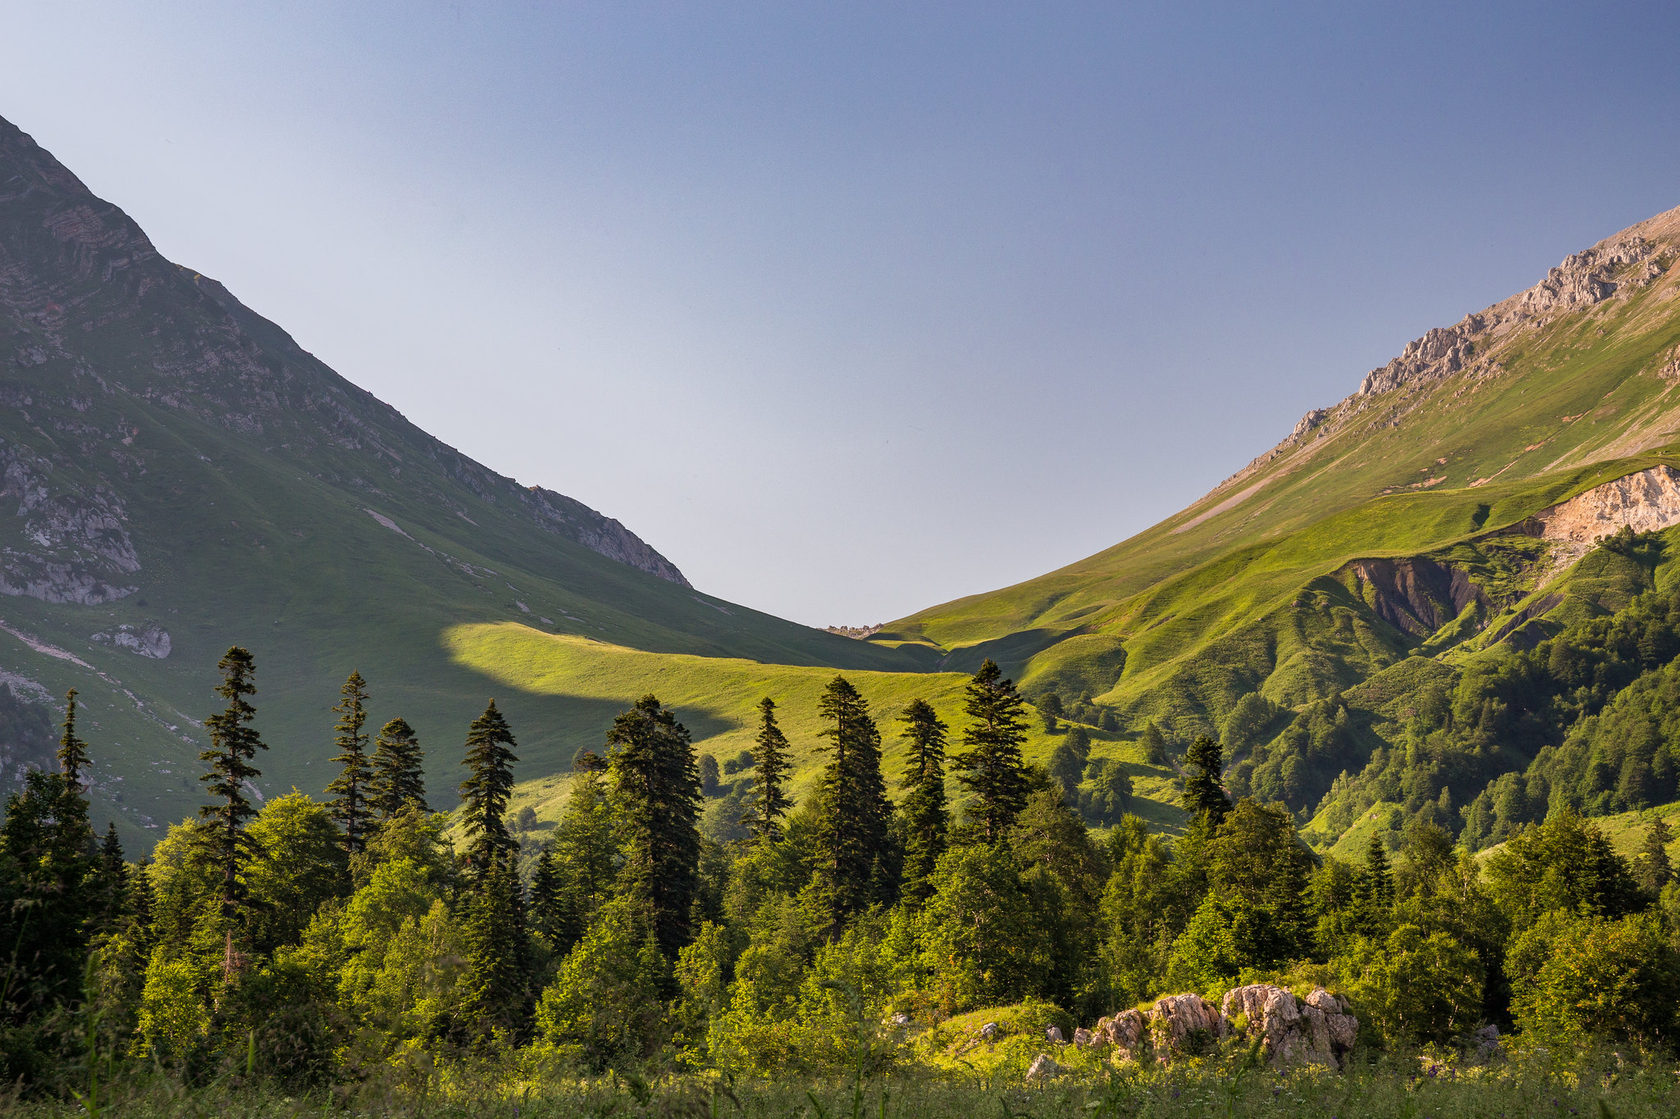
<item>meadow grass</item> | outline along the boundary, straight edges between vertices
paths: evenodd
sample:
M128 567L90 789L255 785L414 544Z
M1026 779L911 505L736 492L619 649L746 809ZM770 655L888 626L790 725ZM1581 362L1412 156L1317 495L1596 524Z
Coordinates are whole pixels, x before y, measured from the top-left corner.
M429 1119L543 1119L547 1117L693 1117L697 1119L1066 1119L1234 1117L1261 1119L1524 1119L1533 1115L1606 1119L1667 1119L1680 1109L1675 1065L1667 1062L1634 1063L1608 1051L1565 1058L1534 1050L1476 1068L1388 1055L1355 1062L1344 1072L1308 1068L1278 1073L1236 1054L1173 1065L1103 1065L1096 1071L1029 1086L1017 1076L938 1075L919 1069L873 1078L736 1079L708 1074L644 1078L634 1073L593 1077L511 1077L491 1066L408 1087L369 1083L288 1094L269 1086L246 1087L228 1078L194 1089L157 1074L117 1080L94 1110L74 1101L18 1100L0 1104L0 1114L28 1119L110 1114L131 1119L286 1119L327 1115Z

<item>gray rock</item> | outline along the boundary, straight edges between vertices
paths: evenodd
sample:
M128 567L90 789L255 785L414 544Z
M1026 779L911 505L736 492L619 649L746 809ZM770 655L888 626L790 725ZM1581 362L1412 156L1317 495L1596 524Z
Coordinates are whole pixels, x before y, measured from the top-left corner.
M1040 1053L1033 1061L1026 1074L1026 1078L1029 1083L1041 1083L1056 1079L1065 1074L1067 1070L1060 1065L1046 1053Z
M90 636L93 642L127 650L141 656L153 659L166 659L172 651L172 640L167 631L155 624L149 624L139 627L123 624L111 631L96 633Z
M1046 1039L1051 1042L1057 1044L1064 1044L1065 1040L1061 1030L1057 1026L1051 1025L1046 1030Z
M1084 1028L1077 1028L1074 1033L1073 1042L1076 1046L1087 1047L1092 1046L1096 1041L1095 1035L1091 1030Z
M979 1032L979 1036L984 1040L989 1042L994 1040L999 1036L1000 1029L997 1023L993 1022L988 1022L981 1026Z

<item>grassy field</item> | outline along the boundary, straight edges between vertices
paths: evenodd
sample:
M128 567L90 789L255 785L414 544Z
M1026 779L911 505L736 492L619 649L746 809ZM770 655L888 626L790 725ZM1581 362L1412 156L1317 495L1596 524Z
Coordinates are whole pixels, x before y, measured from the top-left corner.
M561 711L597 711L602 732L612 716L648 693L656 694L690 730L697 751L725 761L749 749L756 733L759 701L767 696L778 703L778 719L792 746L795 768L792 790L796 798L811 790L823 762L818 696L837 673L835 668L761 663L742 659L650 652L571 635L545 633L518 623L462 625L449 630L445 641L454 662L501 687L519 706L542 699ZM902 673L848 670L843 673L869 703L882 732L884 763L890 790L896 790L906 755L896 718L910 700L923 697L949 726L951 751L960 749L966 675L958 673ZM1146 764L1140 746L1120 736L1089 728L1092 756L1121 759L1135 786L1134 809L1166 831L1182 823L1171 770ZM519 786L515 808L531 804L542 818L554 818L569 786L567 758L521 758L546 774ZM1046 761L1066 730L1048 735L1036 718L1031 720L1023 753L1029 761ZM599 733L585 744L599 746Z
M1244 1055L1161 1066L1111 1066L1038 1085L1027 1085L1014 1067L991 1075L938 1076L919 1071L855 1080L729 1081L705 1075L646 1079L634 1074L588 1079L525 1074L510 1076L498 1069L456 1070L421 1090L370 1083L289 1096L268 1088L242 1089L232 1077L191 1091L168 1079L142 1078L107 1085L98 1108L46 1101L0 1103L0 1113L27 1119L107 1115L135 1119L181 1119L214 1115L222 1119L287 1119L325 1115L435 1119L536 1119L595 1116L773 1119L1026 1119L1119 1119L1125 1117L1268 1119L1507 1119L1546 1116L1610 1119L1668 1119L1680 1106L1675 1067L1667 1062L1644 1064L1613 1054L1565 1058L1537 1052L1470 1067L1417 1058L1383 1057L1362 1061L1343 1073L1311 1068L1282 1073L1248 1066Z

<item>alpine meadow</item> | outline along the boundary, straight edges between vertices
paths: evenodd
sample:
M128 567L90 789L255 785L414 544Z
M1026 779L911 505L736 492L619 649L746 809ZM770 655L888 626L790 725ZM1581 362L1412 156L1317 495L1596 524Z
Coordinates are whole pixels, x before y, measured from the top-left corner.
M214 279L164 258L140 226L9 121L0 120L0 943L0 1112L28 1116L975 1116L1669 1116L1680 1105L1680 371L1680 208L1578 250L1526 289L1428 332L1197 501L1112 547L1037 577L872 626L818 630L709 594L618 519L472 460L337 373ZM565 424L622 424L631 455L636 420L579 413ZM1022 530L999 499L999 532Z

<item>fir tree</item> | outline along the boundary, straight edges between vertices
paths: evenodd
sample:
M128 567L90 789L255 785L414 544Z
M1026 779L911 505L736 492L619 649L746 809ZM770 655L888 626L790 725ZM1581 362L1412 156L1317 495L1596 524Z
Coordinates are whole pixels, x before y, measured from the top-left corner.
M34 770L26 772L23 789L9 798L0 828L0 1035L9 1047L17 1035L6 1036L5 1024L18 1025L76 996L80 989L94 899L86 885L93 868L91 832L86 825L86 802L66 774ZM0 1052L0 1070L10 1070L4 1054Z
M1185 753L1184 806L1192 816L1207 814L1216 827L1231 809L1231 802L1220 782L1223 765L1223 752L1219 742L1206 734L1197 736Z
M407 805L416 805L422 812L429 811L425 798L422 751L415 733L407 722L399 717L391 720L381 729L375 741L368 787L369 806L381 822L387 821L402 813Z
M531 1010L525 905L513 858L499 853L482 872L464 910L467 973L465 1013L471 1030L481 1040L489 1040L499 1033L511 1033L516 1037L528 1026Z
M98 926L104 931L113 931L120 927L127 913L129 896L129 880L122 846L114 822L110 821L101 842L93 873Z
M1357 899L1368 929L1374 931L1382 929L1393 907L1394 887L1392 874L1385 844L1380 834L1373 833L1367 843L1365 867L1358 885Z
M776 721L774 701L767 697L760 701L760 726L753 751L753 785L747 796L747 811L740 821L748 830L751 840L756 843L773 842L781 837L781 821L792 804L785 791L785 782L791 767L788 758L789 743Z
M625 862L620 878L622 890L638 900L650 917L659 947L669 960L691 939L691 910L699 885L700 834L697 827L701 803L698 770L688 732L651 693L616 718L607 738L612 795Z
M903 892L907 898L919 903L932 894L932 875L939 858L947 850L949 821L944 768L947 727L925 700L915 699L903 711L904 737L911 748L903 782L907 790L902 807L904 834Z
M204 833L220 879L219 897L220 915L227 924L228 948L227 966L232 969L232 927L249 897L243 873L253 846L245 832L246 823L258 813L246 795L246 787L261 773L252 763L258 750L267 748L252 723L256 711L247 699L257 691L254 682L254 659L248 650L234 645L217 664L223 678L215 691L229 702L225 709L204 721L212 745L199 756L211 769L201 779L218 802L200 807L200 816L208 823Z
M819 788L819 816L820 854L815 877L816 894L828 922L830 939L837 939L851 918L875 902L887 900L892 891L888 830L891 814L880 766L880 735L863 698L844 677L836 676L819 700L819 715L827 724L821 734L831 742L832 755Z
M1672 839L1671 830L1661 816L1654 816L1647 829L1641 856L1637 864L1641 887L1654 896L1660 894L1665 886L1674 879L1667 848Z
M371 781L371 768L367 752L368 736L364 733L366 693L364 680L357 671L352 671L341 689L341 699L334 709L338 714L335 743L339 752L332 760L341 767L339 775L328 787L330 814L343 831L345 852L353 854L363 849L370 824L369 788Z
M976 798L970 810L986 843L998 842L1005 836L1028 799L1028 783L1019 748L1025 739L1024 703L1011 680L1003 676L999 666L988 658L967 686L965 710L971 721L963 736L965 751L953 760L958 779Z
M492 699L483 713L470 724L464 762L470 774L460 787L461 805L460 816L467 839L467 860L474 873L481 880L495 862L512 859L517 853L517 844L505 824L505 812L513 786L511 767L518 760L511 750L516 744L509 726Z
M66 715L57 755L61 770L72 789L79 793L85 791L86 786L83 775L88 765L86 745L77 735L75 729L77 691L73 688L66 693Z
M562 954L576 941L579 923L575 918L572 893L564 877L562 866L556 854L555 842L552 838L541 847L534 869L529 894L529 914L532 931L553 954Z

